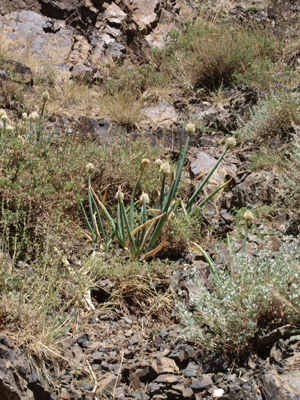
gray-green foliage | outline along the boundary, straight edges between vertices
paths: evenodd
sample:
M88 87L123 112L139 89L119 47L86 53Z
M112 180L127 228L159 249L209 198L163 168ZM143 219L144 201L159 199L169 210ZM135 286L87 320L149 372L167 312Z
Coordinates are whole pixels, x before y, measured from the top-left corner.
M280 319L281 323L293 322L299 319L300 313L300 282L299 243L287 250L284 246L273 256L269 250L259 251L252 259L248 256L240 255L233 257L231 272L225 266L218 271L218 276L209 275L212 286L212 290L208 288L195 270L192 279L194 289L192 295L194 302L194 312L189 311L183 303L178 303L178 310L182 323L186 328L185 332L188 338L195 340L204 346L213 350L224 349L230 351L238 352L246 348L260 327L261 322L266 323Z
M272 91L263 93L256 105L252 108L249 119L245 121L240 121L240 126L237 132L240 135L241 139L256 140L267 139L274 137L275 135L289 132L293 124L298 125L300 122L300 113L298 109L299 103L299 96L286 88L279 87Z
M289 150L286 155L287 161L287 165L288 167L283 170L282 173L277 175L282 185L282 189L280 189L281 195L283 200L286 204L291 205L296 213L299 213L300 199L300 177L299 173L300 165L300 140L299 136L295 135L293 141L290 152Z

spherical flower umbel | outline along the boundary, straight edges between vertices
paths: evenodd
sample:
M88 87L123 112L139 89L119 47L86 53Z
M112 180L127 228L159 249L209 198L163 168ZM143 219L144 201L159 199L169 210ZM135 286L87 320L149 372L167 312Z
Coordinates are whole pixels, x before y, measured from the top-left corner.
M150 163L149 159L145 158L144 157L141 161L141 165L144 166L148 165Z
M188 123L186 126L186 131L188 134L189 135L193 135L195 132L195 124L191 123Z
M171 173L170 164L167 162L166 162L162 164L160 168L160 172L165 176L170 174Z
M249 210L247 210L244 214L244 218L247 223L251 223L253 221L254 217L251 211Z
M155 165L159 167L161 167L161 166L163 163L164 162L160 159L158 159L155 161Z
M3 115L7 115L6 114L5 110L1 109L0 110L0 117L1 119Z
M94 171L95 170L95 166L91 163L88 163L86 166L86 171L89 173Z
M32 121L37 121L39 118L39 116L37 112L35 111L33 112L29 115L29 119L34 120Z
M26 121L28 117L27 113L23 112L25 113L22 113L22 120L25 121Z
M7 133L13 133L13 127L10 125L9 125L5 128Z
M236 141L234 137L229 137L226 142L227 147L230 148L230 149L235 147L236 145Z
M143 200L145 200L145 202L147 205L150 201L148 194L143 192L143 194L141 195L139 200L140 204L143 204Z
M8 117L6 113L2 115L1 118L3 122L7 121L8 119Z
M50 95L49 95L48 91L45 91L44 93L43 91L42 98L43 103L45 103L50 99Z

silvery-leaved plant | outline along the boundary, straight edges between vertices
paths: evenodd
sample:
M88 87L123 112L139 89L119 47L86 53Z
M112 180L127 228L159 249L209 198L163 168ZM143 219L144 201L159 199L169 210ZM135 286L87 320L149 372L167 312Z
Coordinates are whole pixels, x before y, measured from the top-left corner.
M250 348L256 334L267 322L274 323L277 319L282 324L299 322L300 312L300 252L299 242L281 247L278 252L274 253L266 246L264 250L258 251L251 257L243 253L238 253L231 257L230 263L224 260L223 265L216 271L209 276L210 286L203 281L195 267L191 272L191 292L193 296L193 311L188 310L182 302L177 301L177 310L185 329L185 334L189 339L197 341L203 346L214 351L229 351L235 353L240 353Z

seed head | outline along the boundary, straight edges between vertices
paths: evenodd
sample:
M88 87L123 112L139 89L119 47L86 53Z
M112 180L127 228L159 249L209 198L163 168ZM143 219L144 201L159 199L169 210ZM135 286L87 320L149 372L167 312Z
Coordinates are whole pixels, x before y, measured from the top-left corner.
M247 223L251 223L253 221L254 217L251 211L249 210L247 210L244 214L244 218Z
M13 133L13 127L10 125L9 124L6 128L6 132L9 133Z
M22 113L22 120L25 121L26 121L28 117L27 113L23 112L25 113Z
M50 99L50 95L49 95L48 91L45 91L44 93L43 91L42 98L43 103L45 103Z
M149 159L145 158L144 157L141 161L141 165L144 166L148 165L150 163Z
M6 113L2 115L1 118L3 122L7 121L8 119L8 117Z
M95 166L91 163L88 163L86 166L86 171L89 172L89 173L94 171L95 170Z
M1 109L0 110L0 117L1 119L3 115L7 115L6 114L5 110Z
M160 172L165 176L170 174L171 172L170 166L168 162L166 162L162 164L160 168Z
M118 200L119 200L119 195L122 202L124 199L124 193L119 190L118 191L116 194L115 199Z
M147 205L150 201L148 194L143 192L143 194L141 195L139 200L140 204L143 204L143 200L145 200L145 202Z
M161 166L163 163L164 162L160 159L158 159L155 161L155 165L159 167L161 167Z
M193 135L195 132L195 124L191 123L188 123L186 126L186 131L188 134L189 135Z
M32 121L37 121L39 118L39 116L37 112L35 111L33 112L29 115L29 119L34 120Z
M236 145L236 141L234 137L229 137L226 142L227 147L230 149L235 147Z

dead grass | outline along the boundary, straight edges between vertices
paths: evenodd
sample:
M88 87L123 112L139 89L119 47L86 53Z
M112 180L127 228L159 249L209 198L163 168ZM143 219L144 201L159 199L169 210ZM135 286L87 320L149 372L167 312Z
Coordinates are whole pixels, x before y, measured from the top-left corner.
M100 108L103 113L107 114L112 121L119 124L130 128L134 127L138 127L138 124L142 117L142 112L143 104L142 100L137 98L135 94L127 91L122 91L120 92L116 92L111 95L106 95L100 102Z

